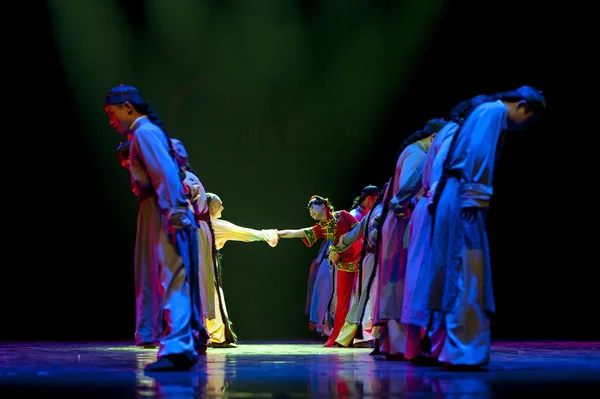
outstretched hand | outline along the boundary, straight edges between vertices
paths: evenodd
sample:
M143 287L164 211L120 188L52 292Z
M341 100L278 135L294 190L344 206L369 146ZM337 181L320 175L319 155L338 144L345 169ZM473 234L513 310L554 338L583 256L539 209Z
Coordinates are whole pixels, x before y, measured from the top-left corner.
M265 241L272 247L273 247L277 246L279 237L279 233L277 230L271 229L269 230L263 230L263 233L265 237Z

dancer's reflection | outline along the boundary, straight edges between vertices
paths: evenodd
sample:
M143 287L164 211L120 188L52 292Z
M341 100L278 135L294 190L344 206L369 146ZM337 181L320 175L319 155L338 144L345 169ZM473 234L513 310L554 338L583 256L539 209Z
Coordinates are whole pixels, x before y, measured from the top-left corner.
M469 398L488 399L492 397L492 392L485 374L468 375L443 372L431 374L432 370L428 368L416 368L407 364L400 366L396 364L389 368L390 363L379 362L370 357L355 363L349 362L348 357L342 357L337 365L335 359L328 359L328 363L321 363L309 371L309 393L316 396L345 397L368 397L373 396L394 397L420 396L441 399L465 399Z
M212 350L211 349L210 363L206 364L207 370L207 380L205 390L205 394L209 397L222 397L228 394L229 386L228 381L228 377L235 378L236 370L235 357Z
M153 351L149 352L144 352L136 353L136 397L145 397L152 396L155 391L156 387L155 380L145 375L144 370L145 365L153 361L156 357L156 353Z
M209 388L207 366L206 362L201 362L188 371L184 372L170 373L149 373L144 371L144 366L157 355L153 353L140 353L136 355L137 370L136 368L136 398L140 399L149 397L172 398L182 399L203 397L208 394L207 389Z
M488 380L484 374L478 373L474 373L468 376L462 373L459 374L447 373L437 376L429 376L430 382L434 393L433 397L437 399L444 399L448 398L457 399L469 399L473 398L482 399L487 399L492 398L492 389Z
M345 354L340 354L328 355L326 361L319 359L314 362L309 368L308 390L311 395L319 396L342 397L360 397L372 392L376 393L381 391L381 384L376 366L376 360L372 357L366 356L365 353L357 353L352 350L352 356L348 356L350 352Z
M273 394L333 397L423 397L441 399L492 399L492 390L489 384L489 373L452 373L400 363L381 362L363 353L343 353L311 357L310 361L291 361L282 366L282 362L240 360L236 355L220 353L213 349L209 361L198 364L188 372L174 373L144 373L143 368L153 353L138 353L136 380L136 397L140 399L148 397L180 398L244 396L249 398L252 393L261 396ZM270 363L277 363L272 370L268 368ZM277 379L277 374L281 375L285 381Z
M207 377L205 373L198 371L195 366L190 371L177 373L153 373L152 377L155 381L155 389L141 396L138 390L138 397L146 396L159 397L165 399L171 398L184 399L191 399L205 396L205 391Z

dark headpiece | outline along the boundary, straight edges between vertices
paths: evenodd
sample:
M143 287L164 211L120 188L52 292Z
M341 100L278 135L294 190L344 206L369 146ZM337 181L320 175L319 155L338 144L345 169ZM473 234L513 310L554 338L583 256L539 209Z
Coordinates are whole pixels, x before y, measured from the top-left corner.
M430 120L429 120L423 129L424 132L430 134L430 135L438 132L446 125L447 121L444 120L439 118L435 118Z
M104 102L105 106L111 105L122 104L126 102L129 102L137 104L142 104L145 102L142 97L139 91L134 87L121 84L121 85L112 88L107 95Z
M369 185L365 187L364 187L361 192L361 196L365 196L364 197L368 196L379 195L380 191L378 187L373 185Z
M544 109L546 106L546 101L544 96L541 91L534 88L530 86L523 86L514 91L517 93L534 108L536 108L535 104L538 104L538 108Z

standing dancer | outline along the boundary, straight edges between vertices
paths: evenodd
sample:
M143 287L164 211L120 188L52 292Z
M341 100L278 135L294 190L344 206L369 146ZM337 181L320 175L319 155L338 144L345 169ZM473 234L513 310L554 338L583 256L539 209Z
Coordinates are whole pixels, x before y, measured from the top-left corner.
M207 303L211 303L212 315L205 317L205 325L210 337L210 345L215 348L237 348L237 335L234 333L225 302L222 279L222 268L220 251L227 241L253 242L258 241L265 241L272 247L276 246L278 242L277 231L273 229L267 230L257 230L236 225L228 221L221 219L224 208L221 198L213 193L206 193L206 216L198 218L208 223L211 247L208 249L211 256L210 270L206 271L205 281L201 278L202 290L211 291L212 295L207 295ZM208 310L203 313L208 314Z
M371 251L374 247L368 246L368 240L363 240L363 246L357 279L351 299L350 307L344 327L348 324L348 319L356 317L356 312L361 311L362 314L363 309L357 307L363 290L366 286L367 280L370 275L373 268L372 255ZM366 215L369 215L376 203L380 203L379 198L380 191L378 187L373 185L369 185L362 188L360 197L356 197L349 211L356 219L360 224ZM370 347L375 338L370 335L372 328L371 323L372 309L366 309L365 317L365 323L360 323L364 331L350 334L357 337L353 341L353 346L358 347L364 346ZM339 335L335 343L345 346L349 345L342 345ZM372 302L367 301L364 305L372 308ZM373 215L373 219L377 219L381 210L381 206L377 215Z
M328 257L329 253L329 248L332 243L328 240L323 240L316 258L311 263L307 285L307 298L305 311L309 316L309 330L318 332L327 337L331 335L332 328L330 318L334 306L335 291L335 280ZM361 190L361 195L355 198L349 212L359 222L371 208L379 195L379 189L375 186L370 185L365 187ZM351 305L356 296L352 296Z
M144 266L138 254L149 253L147 246L158 248L161 287L163 296L163 310L166 321L166 330L161 338L157 361L146 366L146 371L173 371L188 370L198 359L198 354L206 351L204 339L206 332L202 326L198 312L197 277L198 239L194 217L187 201L169 135L162 122L135 87L121 85L112 88L105 99L104 108L112 127L122 135L131 134L130 171L133 184L139 191L140 204L138 214L135 263L137 270Z
M363 218L372 208L379 197L380 191L378 187L373 185L369 185L364 187L361 191L361 195L355 198L349 212L359 223Z
M350 213L344 210L336 212L328 199L314 194L308 204L310 214L317 222L313 227L295 230L279 230L278 234L280 238L300 238L309 247L322 238L334 242L338 242L341 235L346 234L358 223ZM352 292L359 265L362 245L362 239L354 241L351 248L340 255L330 249L330 261L337 266L337 275L336 306L334 316L334 328L324 347L332 347L345 321L349 309Z
M424 293L420 283L421 275L428 269L422 265L427 265L431 241L431 217L427 209L431 196L431 183L437 181L441 172L437 166L440 157L444 157L448 146L454 134L472 109L485 101L489 101L490 96L478 96L472 99L462 102L453 108L450 113L450 121L437 134L424 160L422 171L418 172L420 176L422 189L419 193L417 203L411 215L409 226L409 242L407 258L405 289L401 322L406 325L426 327L430 319L429 315L423 303ZM429 345L433 347L424 355L421 349L421 338L415 334L407 336L406 350L410 355L411 362L419 364L435 365L445 339L445 330L442 323L436 322L436 327L429 332ZM390 208L396 213L406 212L407 204L407 198L401 198L395 197L391 202Z
M374 299L373 295L377 290L375 277L376 273L375 262L375 248L378 224L382 209L383 196L380 196L363 219L346 234L341 237L335 248L337 252L342 253L349 248L352 243L362 237L363 241L359 271L359 279L357 283L356 295L348 313L344 324L336 340L337 345L346 347L351 346L360 347L371 346L374 340L372 323L373 315L372 311ZM387 182L383 189L384 193L387 188Z
M381 325L381 334L379 338L379 351L392 360L401 360L406 358L406 334L416 334L420 339L420 328L407 328L401 321L405 285L407 236L406 231L409 219L408 215L399 216L389 211L391 198L396 195L409 179L414 170L420 165L426 154L436 133L447 123L439 118L428 121L424 129L416 132L407 138L399 148L395 166L395 172L388 187L384 199L377 244L378 260L376 265L378 282L378 293L375 298L374 311L374 324Z
M328 321L328 309L329 302L333 294L333 289L334 281L331 268L328 260L329 248L332 243L328 240L323 240L321 244L316 258L313 260L309 269L307 285L307 295L305 308L305 312L309 317L309 330L314 331L328 337L331 335L332 327Z
M460 128L454 134L443 165L443 172L434 189L431 207L433 222L433 230L430 260L428 311L438 311L443 315L447 334L439 360L450 368L461 369L479 368L489 363L490 349L490 316L495 310L492 286L489 248L486 229L486 214L493 192L493 179L496 163L499 158L504 130L517 130L536 119L545 106L544 96L532 87L525 86L513 91L495 95L496 101L483 103L474 109Z
M134 288L136 304L135 333L134 337L136 345L144 348L151 349L156 347L163 332L162 296L160 290L159 267L158 255L154 249L155 245L148 245L136 249ZM121 166L130 171L130 147L131 143L128 139L119 144L117 148L117 158ZM132 191L140 201L144 198L139 197L140 191L132 181ZM155 228L160 227L155 223Z
M162 295L160 291L159 271L159 255L156 250L156 245L144 246L145 253L138 253L140 259L143 259L143 267L137 269L140 273L136 273L135 288L137 305L136 309L136 338L143 335L137 332L152 331L152 336L156 338L151 342L135 343L145 348L155 348L160 340L163 329ZM201 210L206 201L206 193L199 179L190 165L185 148L180 140L171 137L171 142L175 159L178 165L180 177L183 181L184 192L192 210L197 213L198 206ZM117 157L121 166L130 171L130 152L131 142L127 140L120 143L117 149ZM200 247L199 256L200 264L203 260L204 249ZM137 197L140 192L134 184L131 189ZM199 235L203 235L203 229L199 228ZM200 236L200 243L204 241Z

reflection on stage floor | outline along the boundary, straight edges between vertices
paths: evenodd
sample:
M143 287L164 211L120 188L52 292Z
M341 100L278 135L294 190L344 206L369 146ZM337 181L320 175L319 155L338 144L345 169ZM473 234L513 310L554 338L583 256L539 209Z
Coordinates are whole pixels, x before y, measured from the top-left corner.
M157 349L140 349L127 342L52 342L0 343L0 398L5 399L33 394L64 398L125 398L160 397L166 398L219 397L360 397L364 396L438 398L501 398L530 397L537 394L587 395L590 390L600 391L600 342L498 342L493 345L491 362L486 372L449 372L441 368L412 365L406 362L391 361L370 355L371 348L325 348L318 342L241 342L238 348L209 349L207 354L195 368L188 372L147 374L143 370L144 365L155 360Z

